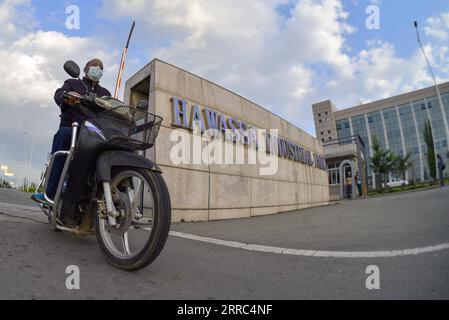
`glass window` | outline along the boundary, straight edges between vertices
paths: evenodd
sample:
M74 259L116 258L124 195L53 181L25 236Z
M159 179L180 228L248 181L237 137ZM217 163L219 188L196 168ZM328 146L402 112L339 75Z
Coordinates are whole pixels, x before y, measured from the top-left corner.
M379 139L380 145L382 149L386 149L386 141L384 132L384 128L382 122L380 111L379 111L368 114L368 118L372 120L370 122L369 120L369 125L371 136L375 136Z
M447 139L444 120L443 115L439 106L438 98L435 96L425 100L428 107L428 113L430 114L430 118L436 147L436 154L442 154L446 155L449 150L447 147Z
M340 143L348 143L349 140L350 142L351 137L351 133L349 119L345 119L341 120L338 120L337 123L337 131L339 142Z
M329 171L328 169L329 180L329 184L332 185L339 185L340 183L340 170L338 169L330 169Z
M413 103L412 104L415 115L417 126L417 130L420 138L421 146L421 150L423 158L424 159L423 164L425 179L429 178L428 173L429 171L427 161L426 162L427 147L425 143L424 134L424 129L426 124L429 120L429 114L425 104L424 100L420 100Z
M412 166L409 171L410 175L410 179L414 179L417 181L421 176L420 160L419 151L418 140L416 132L415 123L414 124L412 109L410 104L406 104L398 107L400 116L400 119L403 131L405 148L405 154L409 153L412 154Z
M384 119L387 135L389 145L389 149L396 155L402 156L406 155L403 149L400 129L399 122L397 115L396 108L390 108L382 110Z
M442 98L445 111L448 124L449 122L449 93L444 93L446 94L442 94Z
M365 116L363 115L359 115L361 116L356 116L352 118L352 120L353 130L355 135L359 135L362 139L366 146L368 146L369 141L368 136L366 125Z

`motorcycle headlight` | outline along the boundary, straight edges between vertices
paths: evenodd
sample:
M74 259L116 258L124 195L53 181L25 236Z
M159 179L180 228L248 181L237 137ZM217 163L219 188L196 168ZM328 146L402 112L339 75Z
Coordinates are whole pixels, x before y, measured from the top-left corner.
M85 124L85 126L89 131L94 132L98 135L104 140L106 141L106 138L101 130L96 126L95 125L88 121L86 121Z

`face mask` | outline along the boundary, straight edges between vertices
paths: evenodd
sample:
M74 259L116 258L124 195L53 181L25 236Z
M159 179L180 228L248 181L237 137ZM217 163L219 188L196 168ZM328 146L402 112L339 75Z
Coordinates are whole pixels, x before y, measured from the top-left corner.
M87 73L88 78L94 81L99 81L103 75L103 71L99 66L95 67L91 66L89 69L88 74Z

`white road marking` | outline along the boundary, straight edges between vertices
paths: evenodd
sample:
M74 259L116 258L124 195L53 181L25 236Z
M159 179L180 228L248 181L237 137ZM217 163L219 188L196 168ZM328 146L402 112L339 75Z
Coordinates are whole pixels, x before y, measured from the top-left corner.
M181 238L228 247L250 251L267 253L309 257L332 258L386 258L417 255L441 251L449 249L449 243L445 243L438 245L419 248L389 251L375 251L353 252L327 251L310 250L292 249L243 243L241 242L229 241L172 231L169 235L176 237ZM27 215L40 213L40 209L36 206L32 207L5 203L0 202L0 210L6 210L8 213L18 217L22 217Z
M308 250L292 249L252 244L248 244L240 242L229 241L205 237L173 231L169 233L171 236L196 241L207 243L244 250L267 253L309 257L332 258L350 258L354 259L359 258L388 258L406 256L410 256L428 253L436 252L449 249L449 243L444 243L439 245L420 248L402 250L384 251L374 251L352 252L328 251Z

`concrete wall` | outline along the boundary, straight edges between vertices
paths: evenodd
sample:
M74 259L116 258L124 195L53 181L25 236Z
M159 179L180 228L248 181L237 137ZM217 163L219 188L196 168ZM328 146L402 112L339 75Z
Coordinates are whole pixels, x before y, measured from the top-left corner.
M337 110L334 104L329 100L322 102L312 105L313 112L316 131L316 135L317 139L323 143L323 144L330 141L337 140L338 136L336 128L336 122L335 113Z
M170 134L177 129L172 126L173 118L171 100L173 96L186 100L189 106L196 104L202 107L208 107L226 115L231 116L263 129L279 129L279 136L319 154L323 154L322 146L316 139L265 109L217 85L183 70L156 59L126 82L125 101L134 103L139 93L133 93L132 88L150 76L150 86L148 94L151 110L164 118L155 149L154 159L161 167L164 173L164 178L169 188L172 204L173 221L201 221L248 217L272 214L329 204L329 190L327 172L319 168L279 158L279 170L275 176L260 176L258 165L173 165L169 156L171 148L175 143L170 142ZM192 136L192 132L185 130L186 136Z
M334 186L330 186L330 192L329 190L330 195L329 199L331 200L329 201L338 201L342 199L341 196L341 186L339 185L332 185Z

